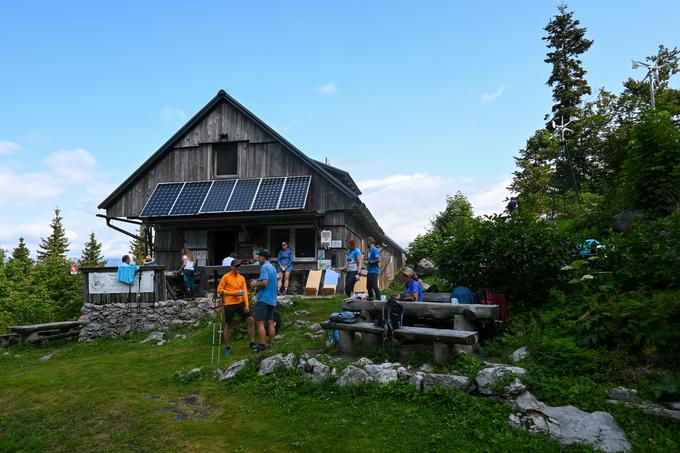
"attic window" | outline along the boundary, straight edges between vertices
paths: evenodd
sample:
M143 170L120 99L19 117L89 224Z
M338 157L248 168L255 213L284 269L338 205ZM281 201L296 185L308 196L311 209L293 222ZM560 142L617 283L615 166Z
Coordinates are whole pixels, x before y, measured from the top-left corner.
M220 177L230 177L237 176L238 172L238 147L236 142L232 142L226 143L213 144L213 148L215 167L215 176Z

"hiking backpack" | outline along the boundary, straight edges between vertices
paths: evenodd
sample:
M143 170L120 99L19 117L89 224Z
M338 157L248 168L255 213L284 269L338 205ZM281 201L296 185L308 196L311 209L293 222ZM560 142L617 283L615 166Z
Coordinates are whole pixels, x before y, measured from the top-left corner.
M333 322L344 324L352 324L358 322L358 317L356 313L349 311L342 311L340 312L335 312L330 315L329 319Z

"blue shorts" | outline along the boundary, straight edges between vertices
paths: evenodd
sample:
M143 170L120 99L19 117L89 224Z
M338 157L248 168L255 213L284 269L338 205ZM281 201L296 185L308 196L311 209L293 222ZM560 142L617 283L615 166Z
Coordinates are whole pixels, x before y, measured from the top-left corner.
M275 306L267 304L263 302L257 302L255 309L255 315L254 317L256 321L273 321L273 318Z
M293 266L294 265L290 264L286 267L285 272L288 273L292 272L293 268ZM282 273L284 272L278 264L277 267L277 273Z

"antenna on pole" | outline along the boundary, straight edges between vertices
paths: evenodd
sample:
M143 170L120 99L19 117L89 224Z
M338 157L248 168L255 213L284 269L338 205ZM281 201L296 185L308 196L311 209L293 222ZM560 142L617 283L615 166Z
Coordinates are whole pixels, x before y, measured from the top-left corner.
M560 124L556 123L554 119L550 122L554 130L554 135L560 138L561 143L565 154L567 158L571 173L572 177L573 186L575 191L578 202L581 203L580 193L576 179L574 168L570 155L568 152L565 142L565 134L574 131L566 126L572 123L572 120L570 120L565 123L562 115L560 118Z
M647 63L635 60L632 60L632 69L638 69L639 67L643 67L647 69L647 74L643 80L643 82L649 79L650 89L650 101L652 109L655 109L655 84L659 85L659 70L667 64L658 64L658 57L656 62L651 63Z

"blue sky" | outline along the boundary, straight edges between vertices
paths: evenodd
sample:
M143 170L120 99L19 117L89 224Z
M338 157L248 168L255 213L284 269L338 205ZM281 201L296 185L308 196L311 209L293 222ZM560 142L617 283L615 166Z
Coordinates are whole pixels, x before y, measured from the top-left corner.
M55 204L61 206L76 255L90 230L104 240L107 255L118 255L127 249L127 238L106 228L96 216L96 205L212 97L223 88L313 158L329 158L333 164L348 169L364 190L363 198L388 233L404 245L426 226L428 218L442 208L445 194L462 190L481 214L500 209L514 164L512 157L535 129L541 127L551 102L542 30L559 2L537 1L517 2L253 2L4 2L0 5L0 247L11 248L22 234L33 247L46 231ZM653 54L659 44L680 45L680 1L569 1L595 45L583 58L591 86L617 90L628 76L643 77L630 68L630 59ZM671 85L680 86L680 76Z

